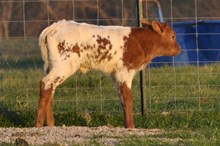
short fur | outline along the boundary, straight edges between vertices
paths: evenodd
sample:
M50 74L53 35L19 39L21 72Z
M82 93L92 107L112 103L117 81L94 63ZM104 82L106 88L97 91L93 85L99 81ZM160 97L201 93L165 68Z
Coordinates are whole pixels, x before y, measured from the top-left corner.
M36 124L37 127L42 127L44 123L45 112L47 119L47 126L54 126L53 111L53 97L56 87L66 80L70 76L74 74L78 70L85 72L90 69L98 70L110 75L115 83L120 97L125 117L124 121L124 126L128 128L134 128L133 115L132 111L133 109L133 100L131 88L133 78L137 72L145 68L146 65L150 63L151 60L158 56L174 56L180 53L181 48L177 43L175 39L176 37L175 33L167 24L154 21L151 23L145 23L144 28L137 28L117 26L99 26L71 21L62 20L46 28L41 34L39 38L39 42L41 49L42 57L45 63L44 69L47 74L41 81L40 88L40 92L41 92L39 101L38 114Z

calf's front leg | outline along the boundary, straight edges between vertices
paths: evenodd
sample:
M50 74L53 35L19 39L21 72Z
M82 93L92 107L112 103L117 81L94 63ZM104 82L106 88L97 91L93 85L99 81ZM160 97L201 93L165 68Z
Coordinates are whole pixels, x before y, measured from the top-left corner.
M123 109L124 111L124 127L127 128L135 128L133 117L133 99L132 92L131 88L128 87L125 81L124 83L120 83L118 87L119 88L119 92Z

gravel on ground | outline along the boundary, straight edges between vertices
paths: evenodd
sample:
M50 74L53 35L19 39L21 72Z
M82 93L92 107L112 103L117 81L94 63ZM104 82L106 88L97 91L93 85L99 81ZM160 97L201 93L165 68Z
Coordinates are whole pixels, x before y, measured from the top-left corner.
M16 140L23 140L29 144L30 145L43 145L47 144L70 145L77 144L81 145L88 144L92 141L95 140L100 144L107 145L116 145L124 138L135 135L137 137L145 136L150 135L156 135L161 133L164 131L157 129L139 129L137 128L133 129L129 129L116 127L116 128L104 126L98 127L91 127L71 126L69 127L65 126L61 126L59 127L53 127L31 128L0 128L0 145L3 143L15 143Z

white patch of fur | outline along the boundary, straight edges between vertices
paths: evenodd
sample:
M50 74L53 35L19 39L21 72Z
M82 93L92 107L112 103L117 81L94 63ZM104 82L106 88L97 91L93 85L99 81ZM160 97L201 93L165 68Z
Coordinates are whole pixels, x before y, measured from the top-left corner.
M116 80L120 83L126 83L127 86L129 86L127 87L131 89L132 83L132 79L133 81L134 76L136 73L136 71L134 70L127 70L126 66L125 68L124 66L120 71L116 72L115 75Z
M127 70L126 66L125 68L124 66L120 71L115 73L113 77L113 81L115 82L116 88L117 88L120 100L121 103L124 104L123 98L121 93L120 86L120 85L124 83L128 86L127 87L131 89L132 87L132 83L134 76L135 75L137 71L133 70Z
M42 55L45 62L45 71L49 66L49 64L53 66L51 73L44 79L46 82L46 89L52 84L54 79L58 76L63 76L67 77L69 76L79 69L85 71L89 69L93 69L101 71L108 74L116 73L116 77L118 81L126 82L129 87L131 87L131 83L134 75L134 71L129 71L124 67L122 59L124 50L124 42L123 37L127 37L131 32L131 27L111 26L100 26L92 25L84 23L77 23L73 21L68 21L62 20L50 26L44 30L39 37ZM91 49L80 51L80 56L76 53L70 53L68 58L64 59L59 53L57 48L58 44L63 42L64 40L66 45L78 45L82 49L84 48L80 46L96 46ZM102 38L108 39L112 45L112 49L109 50L109 54L113 57L110 60L106 58L100 61L95 55L97 55L98 45L97 40L99 36ZM105 47L109 48L110 46L109 44ZM47 39L47 43L45 43L45 39Z

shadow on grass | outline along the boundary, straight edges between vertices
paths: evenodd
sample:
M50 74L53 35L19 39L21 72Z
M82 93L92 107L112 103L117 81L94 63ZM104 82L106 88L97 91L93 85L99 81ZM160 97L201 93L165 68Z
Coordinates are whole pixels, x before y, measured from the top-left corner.
M21 110L17 110L15 111L10 108L7 106L5 106L1 101L0 103L0 127L33 127L34 125L35 114L36 112L32 109Z

